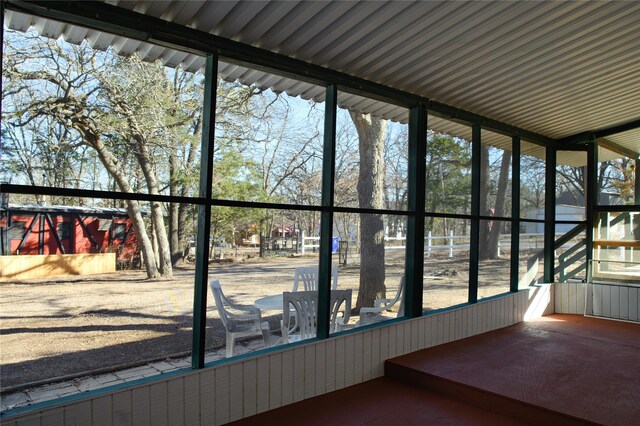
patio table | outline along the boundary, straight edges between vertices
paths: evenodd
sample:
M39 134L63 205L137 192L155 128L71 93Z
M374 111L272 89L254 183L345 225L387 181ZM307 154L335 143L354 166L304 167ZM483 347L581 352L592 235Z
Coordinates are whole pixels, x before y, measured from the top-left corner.
M257 299L254 303L255 306L261 310L269 311L282 310L283 306L283 294L277 294L276 295L268 296Z

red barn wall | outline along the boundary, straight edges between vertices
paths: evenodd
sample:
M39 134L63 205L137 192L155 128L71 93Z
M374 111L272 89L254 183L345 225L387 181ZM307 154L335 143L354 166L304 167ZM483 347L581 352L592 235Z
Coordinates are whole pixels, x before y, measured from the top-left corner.
M73 222L71 229L71 238L60 240L67 254L78 253L90 253L116 251L118 260L130 260L138 255L137 240L133 231L129 231L125 242L118 240L110 241L109 231L99 231L99 225L100 219L95 217L86 217L82 220L98 245L97 251L91 240L86 234L79 220L73 215L50 214L53 225L57 231L59 222ZM34 224L31 231L21 249L19 254L39 254L39 246L40 236L42 231L43 245L42 254L62 254L59 248L55 237L50 228L48 221L41 215ZM25 222L25 230L29 227L33 219L34 215L23 213L12 213L12 222L19 221ZM113 220L113 224L125 224L128 231L131 227L131 221L127 218L117 218ZM10 239L11 254L15 254L20 244L20 239ZM44 221L44 231L40 227L40 221Z

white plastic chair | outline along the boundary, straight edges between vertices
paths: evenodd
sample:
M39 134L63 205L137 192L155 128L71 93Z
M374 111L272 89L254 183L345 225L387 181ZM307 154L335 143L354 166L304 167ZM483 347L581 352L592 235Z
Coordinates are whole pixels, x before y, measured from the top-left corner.
M296 292L283 292L283 312L290 310L295 311L295 317L284 315L282 323L282 332L283 342L287 343L293 340L302 340L315 337L317 325L317 313L318 293L315 291L300 291ZM349 322L351 309L352 289L346 290L335 290L330 292L330 332L340 331L344 325ZM297 326L298 333L291 334L293 320Z
M220 318L226 330L226 357L232 357L235 341L237 339L258 336L262 336L265 347L269 347L270 328L268 322L262 320L259 308L251 306L236 305L226 298L221 288L219 280L215 280L210 283L211 288Z
M405 276L403 275L400 280L399 286L395 296L393 299L385 298L379 298L375 300L373 307L367 307L361 308L359 325L365 325L379 321L383 319L381 313L390 309L400 300L400 305L397 313L397 317L400 317L404 315L404 299L402 295L405 284Z
M301 281L305 291L317 291L318 287L317 285L318 279L318 266L312 266L310 267L296 267L294 273L294 282L292 292L297 292ZM331 289L336 291L338 282L338 269L337 265L333 265L331 269L332 281Z

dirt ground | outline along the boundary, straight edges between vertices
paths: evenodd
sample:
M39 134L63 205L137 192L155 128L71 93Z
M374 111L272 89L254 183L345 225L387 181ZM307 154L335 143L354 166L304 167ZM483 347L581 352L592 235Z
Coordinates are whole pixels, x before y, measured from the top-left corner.
M43 381L83 374L90 374L188 354L191 349L194 266L175 268L173 279L148 280L141 271L121 271L110 275L79 276L24 282L0 282L0 384L4 391ZM226 295L236 303L252 305L257 298L292 290L294 267L316 265L317 257L248 259L210 264L209 279L219 279ZM467 302L468 257L432 257L425 261L425 309L436 309ZM482 265L480 272L480 297L508 291L509 261L505 259ZM212 296L208 297L206 343L207 350L223 347L226 332L218 318ZM394 295L404 268L404 258L400 252L395 252L386 258L386 282L389 298ZM339 289L353 289L353 305L356 301L360 267L350 265L339 269ZM279 315L265 311L272 330L279 330ZM350 322L357 321L357 315Z

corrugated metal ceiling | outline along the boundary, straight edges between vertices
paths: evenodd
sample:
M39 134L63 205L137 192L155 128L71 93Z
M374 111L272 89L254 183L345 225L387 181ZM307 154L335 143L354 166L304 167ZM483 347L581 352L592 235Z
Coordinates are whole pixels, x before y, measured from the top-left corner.
M108 3L329 68L428 98L554 138L559 138L640 119L640 2L599 1L595 2L474 2L431 1L427 2L321 1L115 1ZM7 11L6 26L24 31L33 25L41 34L77 43L86 38L94 47L102 49L112 46L117 52L126 55L136 52L148 60L160 59L170 66L180 65L193 71L203 67L204 58L120 37ZM229 63L219 68L222 77L268 86L275 90L317 99L324 95L317 87L287 78L270 76ZM397 120L406 120L406 110L375 101L365 102L359 97L345 94L340 97L341 104ZM640 129L606 138L634 151L640 151ZM464 129L434 118L429 121L432 128L449 126L452 133Z

